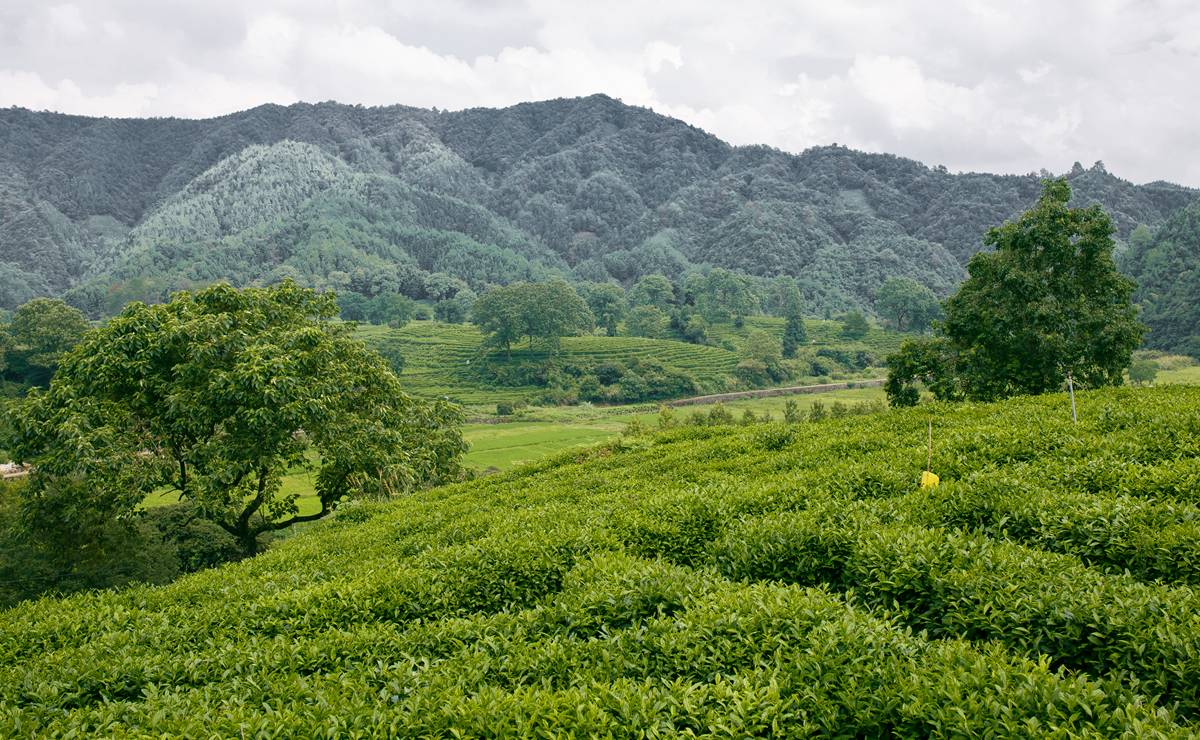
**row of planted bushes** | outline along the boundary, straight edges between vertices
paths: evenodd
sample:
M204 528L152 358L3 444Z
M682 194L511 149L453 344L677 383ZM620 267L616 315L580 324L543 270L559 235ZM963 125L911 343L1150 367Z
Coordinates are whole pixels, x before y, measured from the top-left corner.
M30 603L0 615L0 734L303 734L307 736L605 733L761 735L1188 735L1171 721L1198 719L1200 606L1191 588L1143 582L1068 552L1085 538L1089 499L1052 476L1027 491L1051 515L1020 507L1011 486L1038 469L1060 470L1126 454L1143 465L1189 464L1191 418L1200 408L1200 390L1166 389L1138 393L1138 417L1101 423L1101 410L1131 400L1123 391L1080 394L1081 424L1073 426L1060 398L1022 399L999 405L926 408L811 424L691 425L562 455L503 474L382 505L348 506L329 522L248 561L191 576L170 585ZM1138 527L1187 523L1189 505L1146 489L1140 497L1088 493ZM936 419L934 465L946 482L936 491L917 491L930 416ZM1176 553L1195 542L1180 528ZM1054 516L1071 523L1055 540Z
M572 362L551 361L498 364L481 363L479 372L485 374L488 381L507 387L537 386L546 389L535 396L534 401L544 405L570 405L581 401L607 403L633 403L697 395L704 389L692 374L679 368L672 367L652 358L633 358L626 361L608 361L591 365Z
M1046 654L1056 665L1121 679L1138 690L1176 705L1186 717L1200 718L1200 599L1191 589L1141 583L1129 578L1099 573L1071 558L994 540L980 534L884 523L866 507L859 511L841 501L830 506L750 520L730 531L713 547L713 558L723 573L732 578L781 581L800 584L827 583L841 589L852 589L856 599L894 613L902 622L933 636L995 641L1030 655Z
M6 675L0 726L7 733L298 734L322 738L355 734L436 736L628 733L760 736L868 735L947 736L1060 732L1149 736L1179 733L1168 711L1150 705L1119 684L1063 675L1046 664L957 640L927 640L820 589L727 582L715 574L614 553L600 553L571 562L543 551L497 565L482 557L456 566L475 571L452 603L422 609L426 619L355 620L337 613L325 628L296 630L272 639L269 631L236 641L236 633L213 633L164 657L164 645L153 640L171 630L145 612L139 615L152 634L106 639L88 651L68 650L47 666L49 676Z
M1036 482L1038 466L1027 469L976 475L961 483L951 483L936 489L915 493L896 503L908 520L933 526L954 527L983 533L994 539L1007 539L1044 550L1072 555L1093 567L1113 574L1128 573L1141 580L1194 585L1200 585L1200 507L1168 498L1155 500L1105 492L1089 493L1051 488Z

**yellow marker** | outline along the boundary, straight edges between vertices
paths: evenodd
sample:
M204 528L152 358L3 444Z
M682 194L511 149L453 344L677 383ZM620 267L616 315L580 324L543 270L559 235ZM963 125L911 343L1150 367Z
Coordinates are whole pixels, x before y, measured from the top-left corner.
M929 471L924 471L921 476L920 483L920 488L924 489L927 488L934 488L938 486L940 482L939 476Z

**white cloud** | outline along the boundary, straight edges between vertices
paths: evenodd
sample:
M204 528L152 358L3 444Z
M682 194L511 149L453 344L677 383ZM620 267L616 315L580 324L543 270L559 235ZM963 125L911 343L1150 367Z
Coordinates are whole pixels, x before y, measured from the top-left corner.
M0 70L0 106L21 106L36 110L55 110L95 116L112 115L114 111L130 111L134 115L145 115L150 109L150 102L157 96L158 90L154 83L119 83L104 93L96 94L87 94L72 79L61 79L50 85L35 73L16 71Z
M49 7L46 11L52 29L60 36L69 39L76 39L85 36L88 31L88 25L79 9L75 6L70 4Z
M644 54L647 68L651 72L659 72L666 63L678 70L684 64L680 47L660 40L656 40L645 46Z
M1172 179L1200 185L1200 160L1187 155L1200 149L1200 99L1187 94L1200 74L1200 9L1185 0L1138 3L1074 1L946 4L747 0L738 7L718 2L615 0L604 3L528 0L518 3L481 3L474 0L345 0L326 2L211 0L150 5L132 0L47 4L34 0L6 0L0 11L0 104L92 114L207 116L263 103L325 100L460 108L602 92L676 116L738 144L763 143L793 150L830 142L889 151L957 169L1024 172L1104 159L1111 171L1135 180Z

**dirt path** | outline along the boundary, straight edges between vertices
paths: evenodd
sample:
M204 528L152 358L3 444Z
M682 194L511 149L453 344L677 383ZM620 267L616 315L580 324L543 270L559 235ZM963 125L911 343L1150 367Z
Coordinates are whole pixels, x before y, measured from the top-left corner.
M884 383L884 379L866 379L846 382L754 390L707 395L661 402L668 406L683 406L709 404L718 402L789 395L821 393L867 387L878 387Z

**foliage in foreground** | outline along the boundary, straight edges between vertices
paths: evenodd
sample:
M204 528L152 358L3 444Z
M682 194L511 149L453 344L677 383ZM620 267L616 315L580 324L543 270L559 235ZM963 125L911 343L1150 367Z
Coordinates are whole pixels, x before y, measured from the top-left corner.
M454 477L464 447L457 425L462 419L456 408L443 402L420 402L405 394L385 361L352 336L349 326L331 321L338 311L333 298L287 282L270 288L235 289L222 284L194 293L181 292L165 305L131 304L121 315L85 335L79 345L63 358L48 392L34 392L17 411L13 453L19 461L34 464L26 514L35 529L49 521L129 516L151 492L170 485L203 516L235 536L247 555L258 551L260 535L324 516L344 497L364 494L391 495ZM281 492L283 472L314 460L320 511L301 515L294 495Z
M0 734L300 734L312 736L604 734L1002 736L1084 735L1189 736L1200 716L1200 595L1194 591L1200 552L1200 389L1174 388L1081 392L1077 427L1061 394L990 405L936 406L797 425L685 427L531 465L508 474L420 493L387 505L361 504L249 561L188 577L171 585L27 603L0 616ZM929 419L934 421L933 467L945 483L933 491L918 490Z

